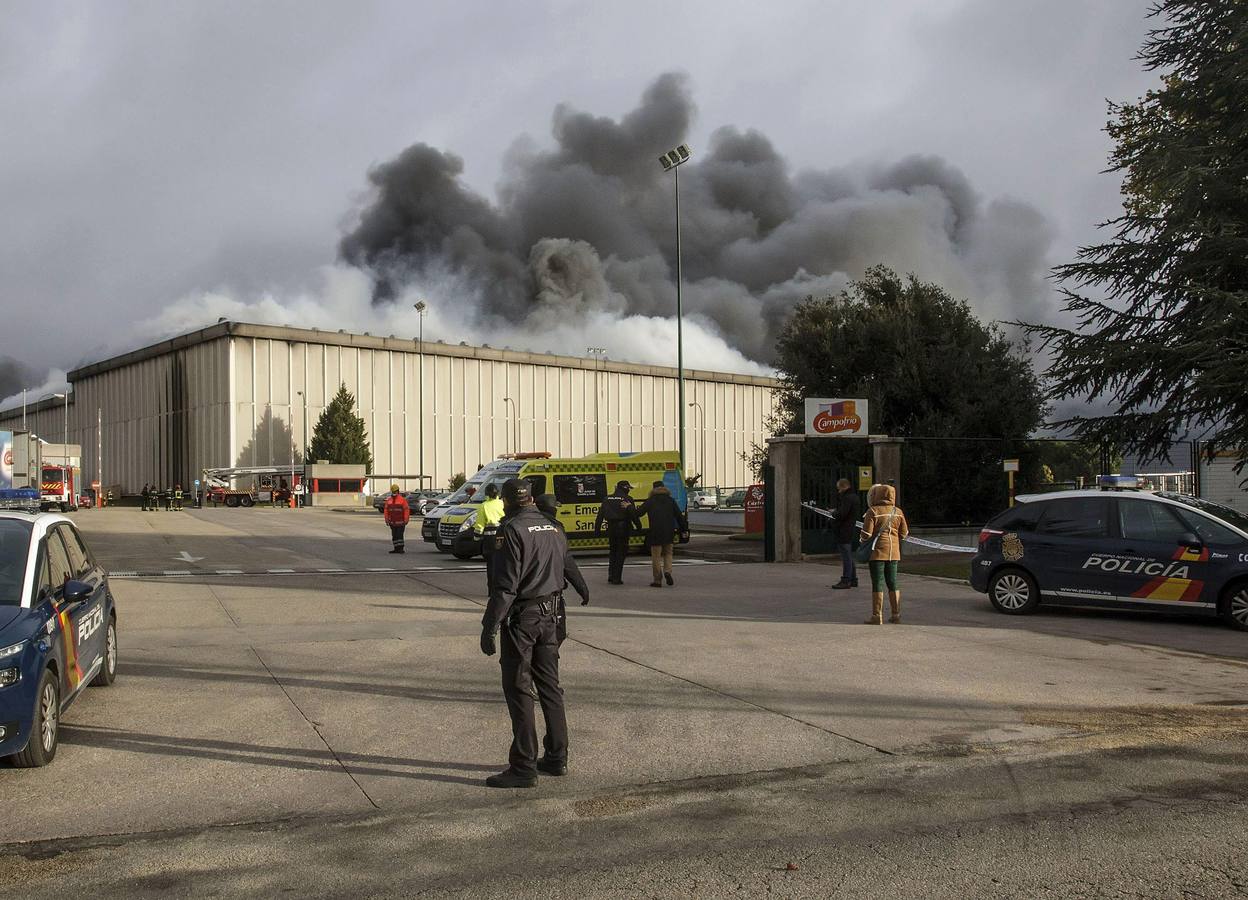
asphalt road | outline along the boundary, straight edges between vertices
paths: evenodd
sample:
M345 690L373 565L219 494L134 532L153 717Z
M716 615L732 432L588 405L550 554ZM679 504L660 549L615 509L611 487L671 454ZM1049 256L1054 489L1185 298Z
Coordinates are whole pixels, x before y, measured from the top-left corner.
M0 897L62 897L84 892L133 896L653 896L1224 897L1248 891L1242 841L1248 725L1248 638L1212 622L1119 613L1054 610L1023 618L1001 617L967 587L928 579L905 580L903 626L864 627L866 591L830 592L827 566L688 563L676 569L676 589L651 590L645 566L629 567L624 588L608 587L601 557L585 560L595 602L574 609L562 659L572 733L571 775L523 792L491 792L480 780L503 766L510 734L496 666L476 649L485 577L479 570L414 542L405 557L390 556L381 517L310 510L221 510L176 514L104 509L77 514L91 545L113 572L172 573L116 577L123 664L114 687L90 690L65 718L61 754L47 770L0 769Z

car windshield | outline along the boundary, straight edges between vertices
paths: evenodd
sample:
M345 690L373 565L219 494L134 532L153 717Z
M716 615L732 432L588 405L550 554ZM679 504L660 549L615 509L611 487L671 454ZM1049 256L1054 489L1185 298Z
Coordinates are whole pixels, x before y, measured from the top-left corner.
M1180 503L1230 525L1242 532L1248 533L1248 516L1241 512L1230 507L1202 499L1186 495L1159 492L1157 496Z
M0 519L0 606L20 606L31 532L30 523L11 519Z

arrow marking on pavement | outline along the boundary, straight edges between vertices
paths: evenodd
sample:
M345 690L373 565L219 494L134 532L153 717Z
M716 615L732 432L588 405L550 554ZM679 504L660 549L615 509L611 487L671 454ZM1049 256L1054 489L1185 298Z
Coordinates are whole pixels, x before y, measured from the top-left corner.
M193 563L201 560L205 557L197 557L190 555L186 550L181 551L179 556L173 558L176 560L182 562Z

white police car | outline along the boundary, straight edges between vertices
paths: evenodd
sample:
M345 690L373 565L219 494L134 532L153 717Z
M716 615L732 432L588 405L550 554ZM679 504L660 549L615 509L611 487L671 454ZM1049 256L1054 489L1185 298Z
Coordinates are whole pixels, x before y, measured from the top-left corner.
M115 610L105 571L94 561L73 522L61 515L0 512L0 755L23 767L44 766L53 760L58 747L60 718L88 684L109 685L115 680L118 652Z
M1231 627L1248 631L1248 516L1230 508L1189 496L1169 493L1082 490L1018 496L1017 505L992 519L980 533L978 550L971 564L971 585L988 596L998 612L1019 615L1034 611L1040 603L1185 612L1220 617Z

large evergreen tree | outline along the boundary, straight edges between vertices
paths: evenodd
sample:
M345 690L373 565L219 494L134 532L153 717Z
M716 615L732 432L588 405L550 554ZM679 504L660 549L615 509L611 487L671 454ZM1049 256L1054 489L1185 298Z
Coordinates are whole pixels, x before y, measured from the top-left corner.
M363 464L371 474L373 460L364 421L355 414L355 397L346 389L344 383L320 416L314 430L307 456L310 461L325 460L332 464Z
M1151 10L1158 21L1139 54L1146 68L1161 73L1161 86L1134 103L1112 104L1108 132L1116 142L1110 169L1123 175L1124 214L1105 225L1114 231L1111 241L1081 249L1076 261L1058 269L1067 308L1078 320L1075 328L1031 326L1055 355L1049 374L1057 398L1103 398L1111 404L1111 415L1075 416L1063 422L1082 436L1144 454L1163 452L1174 437L1189 434L1211 438L1211 447L1248 448L1248 390L1244 390L1248 354L1248 4L1239 0L1163 0Z
M956 300L938 286L876 267L839 296L807 300L798 305L777 342L777 364L782 384L773 426L776 433L801 433L805 397L862 397L868 399L871 432L935 440L909 442L903 452L903 488L908 512L919 522L974 520L999 509L1004 500L1003 456L1035 457L1035 449L1025 439L1042 424L1046 412L1041 384L1029 361L996 327L980 322L965 301ZM865 442L828 439L807 441L806 462L844 466L870 463L870 451Z

